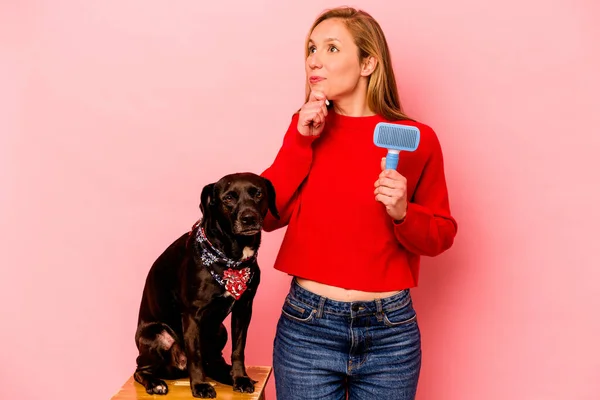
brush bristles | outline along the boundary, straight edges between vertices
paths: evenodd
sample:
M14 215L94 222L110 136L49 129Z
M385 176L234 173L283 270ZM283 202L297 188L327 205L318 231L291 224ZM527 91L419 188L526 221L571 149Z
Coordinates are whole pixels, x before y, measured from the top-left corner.
M377 141L379 145L388 146L392 146L397 148L414 149L417 147L418 141L418 130L411 129L400 126L380 126Z

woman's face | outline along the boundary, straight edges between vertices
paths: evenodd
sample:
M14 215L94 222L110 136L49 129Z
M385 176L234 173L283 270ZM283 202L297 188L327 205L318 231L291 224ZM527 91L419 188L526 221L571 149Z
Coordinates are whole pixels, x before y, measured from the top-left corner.
M316 26L309 38L308 47L308 55L306 61L306 72L311 91L318 91L325 94L326 98L333 101L364 94L358 91L366 92L366 87L360 87L359 83L365 72L359 61L358 49L352 36L340 19L327 19Z

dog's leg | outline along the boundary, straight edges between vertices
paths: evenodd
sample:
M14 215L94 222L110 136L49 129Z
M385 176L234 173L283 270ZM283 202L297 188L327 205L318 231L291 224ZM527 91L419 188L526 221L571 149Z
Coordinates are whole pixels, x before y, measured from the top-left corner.
M252 306L255 290L248 290L246 295L236 302L233 308L231 320L232 328L232 365L233 389L234 391L251 393L254 392L254 385L257 381L251 379L247 374L245 367L245 349L248 329L252 314Z
M137 366L134 375L134 379L143 386L149 394L168 394L168 387L164 380L159 378L159 372L167 370L172 365L173 354L177 354L178 361L185 363L185 356L181 359L179 344L177 343L175 334L166 324L155 322L156 323L143 324L138 327L138 331L136 335L139 354L136 360ZM182 365L177 365L180 369Z
M187 365L190 378L190 385L193 396L203 398L216 398L216 392L212 385L206 381L207 376L204 370L202 350L200 344L201 327L198 322L202 320L201 316L204 312L200 311L194 314L184 314L182 319L183 325L184 340L187 354Z
M217 382L228 385L233 385L233 382L231 374L231 365L226 362L222 353L227 341L227 331L224 325L221 323L218 329L216 336L203 341L203 349L202 349L204 357L206 374Z
M143 386L148 394L168 394L168 387L165 381L156 377L156 370L159 368L155 365L160 361L150 353L142 353L136 359L137 366L134 375L134 379Z

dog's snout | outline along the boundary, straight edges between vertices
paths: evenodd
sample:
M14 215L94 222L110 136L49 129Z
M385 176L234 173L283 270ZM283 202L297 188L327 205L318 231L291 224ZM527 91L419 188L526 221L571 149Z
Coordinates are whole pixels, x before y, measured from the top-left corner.
M253 225L257 223L258 218L257 214L251 211L244 211L240 216L240 221L245 225Z

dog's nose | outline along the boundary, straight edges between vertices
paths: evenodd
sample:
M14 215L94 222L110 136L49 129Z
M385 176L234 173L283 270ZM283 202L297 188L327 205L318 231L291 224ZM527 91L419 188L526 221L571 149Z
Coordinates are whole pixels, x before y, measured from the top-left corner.
M241 215L240 220L243 224L248 225L252 225L256 224L257 220L257 215L251 212L246 212Z

